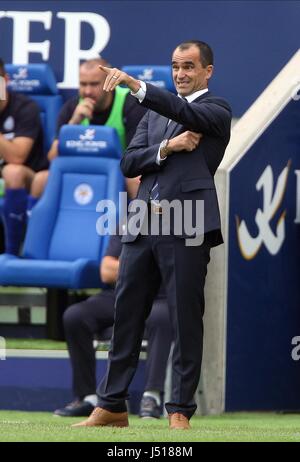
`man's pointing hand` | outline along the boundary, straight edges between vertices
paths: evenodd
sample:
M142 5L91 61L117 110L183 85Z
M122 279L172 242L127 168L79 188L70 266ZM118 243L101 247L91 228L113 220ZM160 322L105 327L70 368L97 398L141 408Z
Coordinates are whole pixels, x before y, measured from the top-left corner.
M99 65L100 70L106 73L106 77L103 89L108 92L109 91L113 91L117 85L121 84L126 85L135 94L140 88L140 84L139 80L137 80L130 76L126 73L116 68L111 68Z

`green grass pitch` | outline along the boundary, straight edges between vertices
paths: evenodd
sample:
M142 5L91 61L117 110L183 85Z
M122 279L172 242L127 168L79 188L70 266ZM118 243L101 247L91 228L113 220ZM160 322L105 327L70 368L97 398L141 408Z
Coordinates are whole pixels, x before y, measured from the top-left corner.
M245 413L225 414L218 416L193 417L191 421L192 429L187 431L181 430L169 431L167 418L162 418L158 420L144 420L134 416L129 417L130 427L121 429L104 427L100 428L71 428L70 425L83 419L78 418L65 418L55 417L50 413L34 413L10 411L0 411L0 442L136 442L163 442L167 443L186 442L295 442L300 441L300 415L287 414L283 415L268 413Z

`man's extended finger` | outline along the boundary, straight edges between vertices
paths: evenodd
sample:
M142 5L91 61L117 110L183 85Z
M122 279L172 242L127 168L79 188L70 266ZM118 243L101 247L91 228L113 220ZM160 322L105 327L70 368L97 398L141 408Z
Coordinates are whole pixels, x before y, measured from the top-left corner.
M99 69L106 73L106 78L104 83L103 88L105 91L108 91L109 83L111 79L110 75L112 70L111 68L100 65L99 64Z
M112 69L101 65L97 66L99 67L99 69L103 71L107 74L109 74L111 70Z
M100 65L99 64L99 68L100 68L107 74L105 80L103 87L103 90L108 92L109 91L113 91L119 82L118 80L120 75L121 75L120 71L116 68L110 68Z

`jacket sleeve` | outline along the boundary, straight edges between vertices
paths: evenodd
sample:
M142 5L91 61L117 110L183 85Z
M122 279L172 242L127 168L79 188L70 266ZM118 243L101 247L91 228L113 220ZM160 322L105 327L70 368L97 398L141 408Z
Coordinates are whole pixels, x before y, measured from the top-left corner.
M190 130L203 133L207 135L221 137L227 136L230 129L231 115L231 110L227 102L221 98L211 97L206 98L190 103L182 99L166 90L159 88L147 83L146 96L141 104L150 109L160 114L181 124Z
M157 155L159 147L159 143L149 146L148 145L148 120L150 111L147 111L138 126L136 132L121 161L121 169L125 177L133 178L142 174L155 172L159 171L161 167L156 162Z

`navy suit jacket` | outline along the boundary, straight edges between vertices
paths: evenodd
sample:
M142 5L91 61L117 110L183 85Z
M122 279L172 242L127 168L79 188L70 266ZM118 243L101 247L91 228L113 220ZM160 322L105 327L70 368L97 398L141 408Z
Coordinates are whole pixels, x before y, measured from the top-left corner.
M194 205L196 200L204 200L204 232L218 231L213 246L223 242L220 230L220 217L217 196L213 177L221 161L230 138L231 116L231 109L226 101L207 92L190 103L167 91L147 83L147 89L145 98L141 104L149 109L138 125L136 132L121 161L121 168L124 175L130 177L142 176L137 198L148 203L151 190L156 180L159 185L159 199L171 201L177 198L181 203L185 200L190 200ZM174 137L187 130L202 133L203 137L196 149L191 152L184 151L173 153L158 165L156 161L160 143L164 139ZM122 242L132 242L137 237L128 234L123 236ZM181 237L186 237L183 230ZM169 118L173 121L168 125Z

